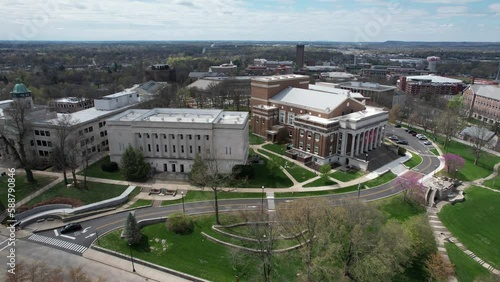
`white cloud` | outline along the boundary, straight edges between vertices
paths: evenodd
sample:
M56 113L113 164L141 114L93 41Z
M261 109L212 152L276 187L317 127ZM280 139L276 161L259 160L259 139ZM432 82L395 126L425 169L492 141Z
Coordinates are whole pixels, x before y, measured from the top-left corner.
M483 0L412 0L410 1L418 3L437 4L455 4L459 5L464 4L477 2L481 2Z
M462 14L466 12L468 8L465 6L440 6L442 7L438 7L436 11L441 14Z
M498 3L494 4L492 4L488 6L490 10L491 11L497 14L496 15L496 16L500 16L500 4Z

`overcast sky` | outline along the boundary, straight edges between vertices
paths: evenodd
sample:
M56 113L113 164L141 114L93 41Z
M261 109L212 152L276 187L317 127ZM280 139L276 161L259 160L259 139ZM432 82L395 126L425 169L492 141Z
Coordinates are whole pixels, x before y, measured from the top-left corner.
M197 40L234 40L339 41L380 41L393 40L416 41L500 41L500 2L491 0L412 0L396 1L374 0L193 0L88 0L0 0L0 40Z

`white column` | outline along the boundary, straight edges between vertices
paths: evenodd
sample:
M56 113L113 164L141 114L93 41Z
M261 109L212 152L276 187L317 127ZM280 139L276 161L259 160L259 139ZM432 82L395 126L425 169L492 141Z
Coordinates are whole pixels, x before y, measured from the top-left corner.
M356 136L355 134L351 134L352 138L351 147L351 157L354 157L355 147L355 142Z
M363 144L364 136L365 138L365 134L366 133L362 132L360 133L360 137L358 141L359 145L358 146L358 150L357 155L361 155L359 154L363 153L363 147L362 149Z
M368 129L365 133L365 138L364 143L365 141L364 146L364 150L365 152L369 150L368 144L369 146L369 140L370 132Z
M370 139L369 146L369 150L372 150L373 148L373 146L375 138L375 129L372 128L371 130Z
M375 137L373 141L373 146L375 150L378 146L378 143L380 131L380 127L376 127L375 132L376 132Z
M347 139L346 136L347 138L347 133L343 132L342 135L342 140L341 144L342 142L341 149L341 156L346 156Z

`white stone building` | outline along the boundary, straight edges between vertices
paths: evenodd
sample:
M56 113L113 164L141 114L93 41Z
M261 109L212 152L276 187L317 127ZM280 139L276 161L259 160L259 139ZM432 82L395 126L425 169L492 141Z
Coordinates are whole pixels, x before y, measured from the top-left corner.
M231 172L232 167L237 164L245 164L248 156L248 138L249 114L245 112L234 112L212 109L172 109L168 108L162 109L157 108L150 110L129 110L107 120L111 160L120 164L122 155L129 145L141 151L147 161L157 171L184 173L188 173L197 154L217 160L221 173Z

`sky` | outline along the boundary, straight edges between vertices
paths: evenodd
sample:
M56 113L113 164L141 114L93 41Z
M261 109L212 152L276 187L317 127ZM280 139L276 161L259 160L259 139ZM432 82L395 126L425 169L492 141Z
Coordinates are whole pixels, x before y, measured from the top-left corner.
M413 41L481 41L500 42L500 2L492 0L347 0L188 0L0 0L0 40L53 40L78 41L152 40L156 41L185 40L212 40L301 41L380 42L390 40Z

